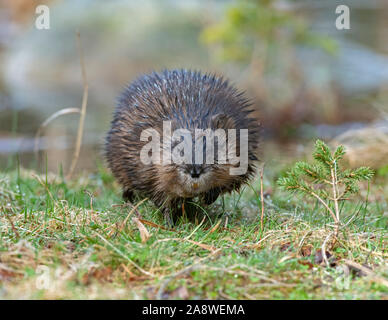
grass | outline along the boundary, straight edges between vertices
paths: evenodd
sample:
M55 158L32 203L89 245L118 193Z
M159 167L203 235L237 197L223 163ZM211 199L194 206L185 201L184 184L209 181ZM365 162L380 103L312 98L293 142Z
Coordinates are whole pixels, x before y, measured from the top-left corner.
M208 210L202 221L190 222L182 219L172 229L168 229L157 209L148 200L141 203L136 210L122 202L119 187L110 174L101 168L95 174L82 174L67 182L60 176L49 174L41 175L25 169L0 172L0 299L242 299L388 299L387 237L388 213L388 185L385 177L376 177L370 185L362 185L361 196L345 203L341 208L344 223L352 219L346 229L340 232L336 248L328 253L330 266L324 265L321 250L325 238L332 228L330 216L318 202L284 193L277 188L275 182L283 170L266 168L264 175L265 206L264 229L260 231L261 200L260 193L260 179L256 180L241 193L225 196Z

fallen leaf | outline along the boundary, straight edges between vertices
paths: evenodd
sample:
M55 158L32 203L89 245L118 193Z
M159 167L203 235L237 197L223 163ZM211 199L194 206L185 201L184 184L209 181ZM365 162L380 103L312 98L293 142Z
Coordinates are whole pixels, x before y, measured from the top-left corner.
M311 256L312 252L312 246L310 245L305 245L307 246L303 246L300 250L301 255L304 257Z
M98 269L94 268L92 269L82 277L82 282L85 286L86 285L90 284L91 280L95 279L101 282L107 282L111 281L110 276L111 276L113 271L111 267L104 267Z
M283 243L280 247L280 251L286 251L290 250L291 244L290 242L286 242L288 243Z
M216 225L211 229L209 233L211 234L212 233L216 231L220 225L222 220L220 219Z
M0 269L0 284L3 281L8 281L14 279L12 278L20 277L20 274L17 274L17 273L10 270L2 269Z
M308 267L308 269L312 269L313 268L313 264L311 262L304 260L298 260L297 262L302 265L307 265Z
M318 249L315 253L314 262L319 265L324 264L325 264L323 255L321 249ZM331 267L336 265L337 261L337 260L330 252L326 251L325 251L327 259Z
M151 235L150 234L144 225L138 218L135 217L131 219L136 223L137 227L139 230L142 242L143 243L144 243L149 239Z

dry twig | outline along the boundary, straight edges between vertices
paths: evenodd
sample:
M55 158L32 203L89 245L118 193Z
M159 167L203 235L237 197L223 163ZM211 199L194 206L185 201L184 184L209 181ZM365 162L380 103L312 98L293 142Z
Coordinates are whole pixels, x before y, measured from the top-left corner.
M70 179L74 171L79 157L82 139L85 119L88 96L88 84L87 80L85 67L81 43L80 33L77 31L77 41L79 50L81 69L82 73L83 85L83 95L82 100L81 113L79 121L76 144L70 168L68 173L65 179Z

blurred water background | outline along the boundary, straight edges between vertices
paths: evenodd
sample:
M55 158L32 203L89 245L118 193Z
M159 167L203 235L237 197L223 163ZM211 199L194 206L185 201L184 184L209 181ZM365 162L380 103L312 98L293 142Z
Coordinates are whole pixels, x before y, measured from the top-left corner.
M17 164L44 171L47 163L48 170L57 172L60 165L66 171L70 164L76 136L79 114L66 114L51 122L44 131L39 142L39 158L34 155L34 137L40 125L53 113L63 108L81 107L83 86L75 33L80 30L89 87L89 96L83 141L78 170L94 170L97 164L102 163L102 147L105 133L108 129L117 96L126 84L143 73L166 68L191 68L224 74L252 98L261 115L265 144L294 153L301 152L314 138L333 139L349 131L374 127L387 134L388 90L388 0L324 0L297 1L255 0L195 0L97 1L93 0L39 1L50 7L50 30L36 30L35 25L37 1L31 0L0 1L0 169L10 168ZM350 7L351 30L337 30L335 9L340 3ZM377 166L388 164L385 155Z

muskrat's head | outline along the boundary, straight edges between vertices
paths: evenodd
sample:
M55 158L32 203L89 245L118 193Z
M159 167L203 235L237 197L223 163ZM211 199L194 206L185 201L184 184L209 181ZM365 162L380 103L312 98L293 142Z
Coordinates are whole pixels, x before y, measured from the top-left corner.
M212 118L210 128L204 129L200 129L196 128L192 129L175 129L171 138L171 142L163 146L164 150L171 150L171 163L164 163L163 165L157 166L159 187L173 196L182 197L193 197L206 192L216 187L224 186L236 179L236 175L231 174L230 169L236 166L228 160L227 145L229 148L229 136L227 131L233 124L231 119L223 115L218 115ZM239 150L237 150L237 155L239 154Z

